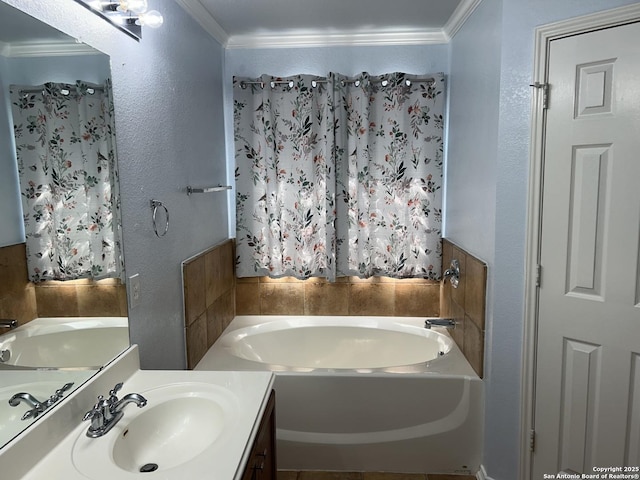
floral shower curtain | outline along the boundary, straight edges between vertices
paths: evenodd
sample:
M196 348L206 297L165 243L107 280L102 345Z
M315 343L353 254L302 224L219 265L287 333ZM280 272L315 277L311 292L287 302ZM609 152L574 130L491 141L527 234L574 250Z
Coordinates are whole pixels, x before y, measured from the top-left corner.
M341 274L365 277L380 275L398 278L413 277L439 279L441 266L441 188L442 184L444 79L442 74L432 75L433 81L426 82L408 74L396 73L375 77L364 73L356 79L336 78L338 124L345 126L346 134L338 135L340 155L336 158L337 180L337 204L338 270Z
M256 81L234 81L234 96L237 204L237 254L241 259L237 266L237 276L294 276L300 278L315 276L335 277L335 170L332 158L333 133L332 102L324 83L312 84L314 77L302 75L288 78L273 78L266 75Z
M55 83L47 83L40 87L11 86L11 95L17 156L22 198L26 240L28 273L31 281L118 277L122 276L121 235L119 216L119 197L115 148L113 104L110 94L110 83L100 86L79 81L74 85Z
M257 80L234 79L237 205L237 276L294 276L298 278L321 276L331 279L341 275L440 278L441 250L441 202L443 133L444 75L435 75L432 82L417 81L415 77L400 73L374 77L364 73L355 79L332 73L325 80L306 75L283 79L264 76Z

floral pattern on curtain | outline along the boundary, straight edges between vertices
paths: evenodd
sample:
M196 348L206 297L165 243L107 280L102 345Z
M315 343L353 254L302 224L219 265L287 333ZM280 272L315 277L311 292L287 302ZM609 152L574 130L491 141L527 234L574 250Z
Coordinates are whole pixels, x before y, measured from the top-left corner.
M444 74L432 75L434 82L416 81L416 76L398 73L374 77L364 73L355 80L337 76L333 83L337 100L336 114L341 117L337 123L345 127L346 135L337 135L338 143L336 164L337 190L337 220L338 270L341 274L368 277L376 275L398 278L417 278L439 279L441 274L441 245L442 205L441 201L443 146Z
M333 134L332 103L325 84L319 82L314 88L311 83L315 77L302 75L288 78L276 78L265 75L261 79L247 83L234 79L234 131L236 153L237 223L236 244L237 256L242 260L237 263L237 276L294 276L301 279L316 276L335 277L335 171L332 156Z
M439 279L441 266L441 201L443 140L444 75L433 75L434 82L419 82L415 76L397 73L376 77L363 73L355 79L332 73L325 79L309 76L282 78L264 76L256 80L234 79L234 130L236 154L237 218L237 276L293 276L299 278L320 276L332 279L341 275L407 277Z
M121 237L117 164L116 160L113 104L110 93L110 82L100 86L78 81L75 85L48 83L38 87L14 86L10 88L26 238L28 274L31 281L118 277L122 275Z

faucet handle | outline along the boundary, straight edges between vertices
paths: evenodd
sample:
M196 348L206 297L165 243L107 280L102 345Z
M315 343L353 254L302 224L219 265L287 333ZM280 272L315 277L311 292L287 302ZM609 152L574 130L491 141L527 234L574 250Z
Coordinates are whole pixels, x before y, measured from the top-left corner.
M101 395L97 397L97 402L92 408L92 409L85 413L82 419L83 421L92 420L92 427L97 426L102 423L104 416L104 410L108 405L108 401L104 399L105 398Z
M74 384L73 382L69 382L69 383L64 384L61 388L57 389L52 397L55 397L58 401L63 396L65 392L71 388Z
M97 417L101 415L101 412L97 409L95 407L85 413L82 418L82 421L92 420Z
M75 382L68 382L70 383L65 383L60 389L56 391L56 393L58 392L63 393L73 387L74 383Z
M21 420L26 420L31 418L35 419L39 414L40 412L35 408L29 410L22 415Z
M110 399L115 396L117 400L117 393L122 389L123 385L123 383L119 381L109 393Z
M100 395L97 397L97 401L95 405L93 406L91 411L96 411L100 412L103 407L108 404L108 401L104 399L104 395Z

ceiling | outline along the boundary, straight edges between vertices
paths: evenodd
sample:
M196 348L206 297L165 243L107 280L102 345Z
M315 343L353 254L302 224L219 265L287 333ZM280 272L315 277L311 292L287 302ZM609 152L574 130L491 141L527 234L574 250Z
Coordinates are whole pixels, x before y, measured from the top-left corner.
M218 41L226 48L266 48L339 45L413 45L446 43L453 37L481 0L175 0ZM43 47L61 55L73 49L77 55L80 46L66 35L0 1L0 54L7 56L26 56L42 52Z
M351 45L394 45L446 43L452 38L481 0L258 0L175 0L191 15L217 40L227 48L265 48L303 46Z

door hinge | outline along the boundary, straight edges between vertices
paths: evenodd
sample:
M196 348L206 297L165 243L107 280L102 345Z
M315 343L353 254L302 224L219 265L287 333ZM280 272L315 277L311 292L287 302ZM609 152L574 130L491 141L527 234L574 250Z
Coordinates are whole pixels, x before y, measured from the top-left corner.
M543 107L543 109L547 109L548 107L549 88L549 84L545 83L536 82L532 84L529 86L538 89L542 89L543 95L542 101Z
M534 452L535 450L535 430L531 429L529 433L529 446L530 452Z
M535 283L536 287L540 287L541 283L542 267L540 264L537 264L536 267L535 279Z

